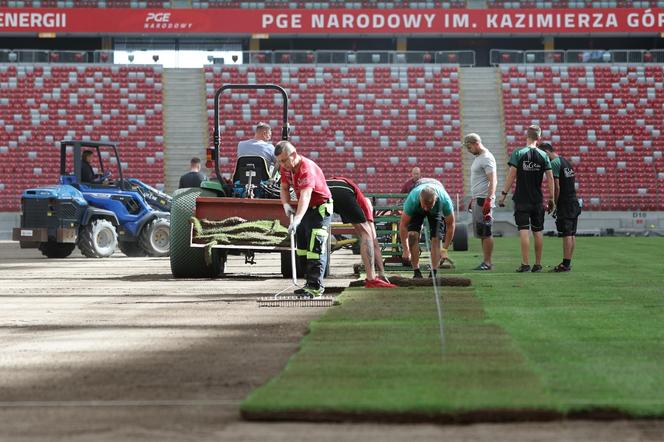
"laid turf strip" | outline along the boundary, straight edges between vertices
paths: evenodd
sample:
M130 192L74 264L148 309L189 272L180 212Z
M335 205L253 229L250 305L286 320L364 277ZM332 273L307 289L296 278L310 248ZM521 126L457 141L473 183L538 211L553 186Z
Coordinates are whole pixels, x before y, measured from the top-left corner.
M531 366L555 398L572 414L603 410L609 415L627 414L631 416L664 416L664 238L578 238L572 272L563 274L513 274L509 270L517 267L518 261L513 261L504 274L473 276L474 285L489 317L507 331L528 359ZM496 248L498 260L505 262L513 256L512 249L519 244L502 238ZM559 258L549 263L553 267L560 259L560 239L547 239L544 252Z
M663 238L578 238L572 273L514 274L520 260L517 238L497 238L493 272L470 272L479 262L477 245L471 242L471 252L453 254L458 268L445 274L470 277L474 287L443 287L445 330L445 353L441 353L435 304L431 288L418 287L380 290L348 289L341 297L342 305L330 309L319 321L313 322L300 351L293 356L281 374L251 394L242 407L243 416L250 419L361 420L463 422L547 419L566 417L663 417L664 413L664 291ZM560 239L545 238L545 266L554 267L560 260Z
M431 289L413 288L402 290L372 290L350 289L344 293L341 306L330 310L322 320L312 323L311 332L305 339L301 350L291 360L282 374L252 394L242 407L243 415L249 418L285 418L323 420L371 418L398 421L416 421L437 419L458 421L471 420L469 412L482 414L482 420L508 420L512 410L532 409L539 417L551 415L552 403L538 379L526 366L523 358L500 327L487 322L480 304L470 289L445 290L445 353L441 354L438 321Z

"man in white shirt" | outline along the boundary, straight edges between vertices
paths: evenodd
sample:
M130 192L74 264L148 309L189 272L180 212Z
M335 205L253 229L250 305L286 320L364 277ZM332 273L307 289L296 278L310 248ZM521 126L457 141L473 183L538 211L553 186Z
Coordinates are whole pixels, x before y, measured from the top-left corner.
M480 136L474 132L464 136L463 145L475 158L471 166L471 194L472 198L469 208L473 214L473 223L475 236L481 239L483 254L483 262L473 270L492 270L492 254L494 242L492 237L493 209L495 205L495 193L497 185L496 161L492 154L482 143Z
M245 156L258 156L265 159L270 177L273 177L274 166L276 162L276 158L274 154L274 147L271 143L272 135L271 127L267 123L259 122L256 127L255 131L255 135L253 139L246 140L239 142L237 149L237 157L239 158Z

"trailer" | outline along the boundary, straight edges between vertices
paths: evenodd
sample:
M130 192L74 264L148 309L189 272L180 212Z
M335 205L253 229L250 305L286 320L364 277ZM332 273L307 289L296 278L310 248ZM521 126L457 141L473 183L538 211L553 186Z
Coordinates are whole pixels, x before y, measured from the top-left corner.
M225 266L228 255L243 255L247 264L256 264L256 257L264 253L281 253L281 272L284 278L292 278L291 247L286 232L289 224L277 192L278 183L266 178L264 161L259 157L242 157L237 161L232 184L224 183L219 166L220 136L220 102L225 92L253 90L269 90L281 95L283 105L281 135L281 140L289 140L288 113L288 97L286 91L280 86L268 84L226 84L216 90L214 100L214 133L213 147L208 150L208 160L214 164L216 179L203 181L198 188L179 189L173 195L171 214L170 259L172 275L177 278L216 278L225 276ZM242 235L242 232L252 232L259 225L273 235ZM304 264L297 260L296 268L297 276L303 276ZM213 226L217 236L206 234L205 226ZM330 240L327 244L328 264L325 274L329 274Z

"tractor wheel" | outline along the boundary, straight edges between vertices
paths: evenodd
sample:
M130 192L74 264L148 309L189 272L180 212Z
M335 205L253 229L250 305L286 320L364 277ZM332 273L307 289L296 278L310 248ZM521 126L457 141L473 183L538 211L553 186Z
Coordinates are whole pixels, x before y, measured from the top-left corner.
M120 241L118 244L120 250L128 257L142 257L146 256L146 252L143 249L138 242Z
M147 224L142 230L139 237L139 242L140 246L148 256L161 257L168 256L169 252L170 221L166 218L156 218Z
M468 251L468 235L467 226L464 224L455 224L455 230L452 243L454 251Z
M43 255L49 258L66 258L72 253L76 246L76 244L72 243L59 243L51 241L39 244L39 249Z
M78 241L78 246L83 255L90 258L101 258L110 257L114 252L118 244L116 229L112 223L105 219L96 219L82 229Z
M213 253L211 266L206 265L203 248L194 248L190 247L191 224L190 219L194 214L196 198L200 196L216 196L214 192L198 188L187 188L175 191L172 202L170 228L170 246L169 250L172 275L176 278L214 278L220 275L223 271L221 263L226 264L220 253Z

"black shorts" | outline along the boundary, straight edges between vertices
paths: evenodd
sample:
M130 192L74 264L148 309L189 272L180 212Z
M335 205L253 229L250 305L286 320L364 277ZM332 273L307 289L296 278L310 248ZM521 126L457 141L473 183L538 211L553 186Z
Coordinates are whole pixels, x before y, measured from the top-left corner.
M430 228L430 238L437 237L440 239L444 238L446 230L446 224L441 213L435 215L429 212L425 215L415 213L412 217L408 225L408 232L420 232L425 218L425 216L428 220Z
M556 226L559 236L563 237L576 235L578 218L581 212L580 206L577 200L567 201L560 202L556 210Z
M566 218L556 217L556 226L558 233L559 237L576 236L578 217L570 218Z
M334 186L330 186L330 189L334 203L334 213L337 213L341 218L343 223L360 224L368 221L358 202L352 187L345 183L341 182L335 182Z
M531 204L515 203L514 217L518 230L526 230L530 229L534 232L539 232L543 230L544 224L544 215L545 211L542 204Z

